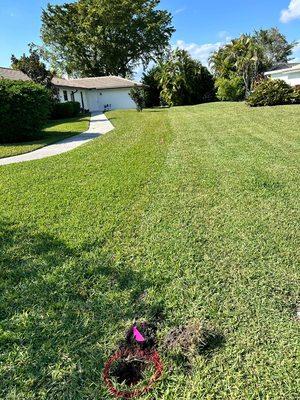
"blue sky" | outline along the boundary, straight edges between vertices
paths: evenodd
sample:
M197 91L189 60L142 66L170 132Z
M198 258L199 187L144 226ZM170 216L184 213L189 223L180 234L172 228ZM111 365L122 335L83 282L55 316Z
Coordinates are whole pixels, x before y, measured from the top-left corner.
M161 7L169 10L173 13L176 32L172 39L172 44L188 50L194 57L199 59L205 64L210 53L231 38L238 36L242 33L249 33L256 29L276 26L286 35L289 40L300 40L300 0L204 0L161 0ZM27 50L27 44L31 42L40 43L39 35L41 10L50 1L46 0L0 0L0 66L10 66L10 57L13 52L17 57ZM295 51L296 60L300 62L300 44ZM50 0L51 4L61 4L65 1L57 0Z

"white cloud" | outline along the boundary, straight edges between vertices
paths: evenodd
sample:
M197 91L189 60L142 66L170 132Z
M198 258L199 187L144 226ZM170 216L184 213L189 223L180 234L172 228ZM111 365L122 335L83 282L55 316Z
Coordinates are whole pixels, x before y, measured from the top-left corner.
M224 41L220 41L215 43L200 44L192 43L186 43L186 42L182 40L178 40L175 47L186 50L190 53L193 58L200 60L203 65L208 66L208 60L211 54L217 50L223 45L231 40L230 36L227 36Z
M215 43L198 44L196 43L187 43L183 40L178 40L172 47L173 49L178 48L188 51L192 57L199 60L203 65L208 66L208 61L211 54L217 50L222 46L231 41L231 37L228 32L224 31L217 33L221 40ZM134 72L134 76L136 80L140 80L143 72L143 68L142 63L136 66ZM152 67L155 64L152 62L148 67L148 69Z
M186 7L181 7L183 8L176 9L174 12L174 14L179 14L185 11L186 9Z
M296 19L300 19L300 0L290 0L290 3L287 9L282 10L281 13L280 21L284 23L287 23L292 20Z
M222 41L226 41L227 42L231 40L231 36L230 36L229 32L228 32L225 30L218 32L218 36Z

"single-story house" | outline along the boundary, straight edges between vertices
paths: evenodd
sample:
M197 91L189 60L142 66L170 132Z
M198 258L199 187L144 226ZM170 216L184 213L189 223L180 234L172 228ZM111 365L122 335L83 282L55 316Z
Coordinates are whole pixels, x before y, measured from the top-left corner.
M10 68L0 67L0 79L7 79L14 80L29 81L31 80L28 76L21 71L12 69Z
M81 78L75 79L65 79L53 78L52 82L58 90L58 94L60 102L73 101L78 101L83 109L87 109L90 111L117 109L131 109L136 107L129 94L131 88L138 86L139 87L143 86L141 83L115 76L106 76L102 77Z
M100 111L114 109L134 109L136 106L129 94L131 88L138 86L139 87L144 86L140 83L116 76L105 76L103 77L98 77L71 79L53 78L52 82L57 89L60 102L77 101L80 103L82 108L91 111ZM31 79L27 75L20 71L8 68L0 68L0 78L26 81Z
M292 86L300 86L300 63L290 63L288 64L280 65L272 70L265 72L265 76L267 76L271 78L272 79L280 79L284 81Z

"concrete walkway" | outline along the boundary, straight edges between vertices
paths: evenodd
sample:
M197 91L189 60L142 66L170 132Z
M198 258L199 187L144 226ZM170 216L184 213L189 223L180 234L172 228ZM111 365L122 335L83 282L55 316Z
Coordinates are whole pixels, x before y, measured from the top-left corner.
M64 153L74 149L114 129L114 127L106 117L104 114L96 113L92 113L89 129L85 132L68 138L50 145L44 147L31 152L20 155L4 158L0 159L0 165L5 165L41 159Z

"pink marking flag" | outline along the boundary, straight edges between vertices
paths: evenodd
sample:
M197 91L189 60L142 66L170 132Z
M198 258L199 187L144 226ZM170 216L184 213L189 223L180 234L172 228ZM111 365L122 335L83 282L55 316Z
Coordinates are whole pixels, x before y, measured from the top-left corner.
M145 339L136 327L134 325L133 330L133 334L136 341L142 343L146 341Z

